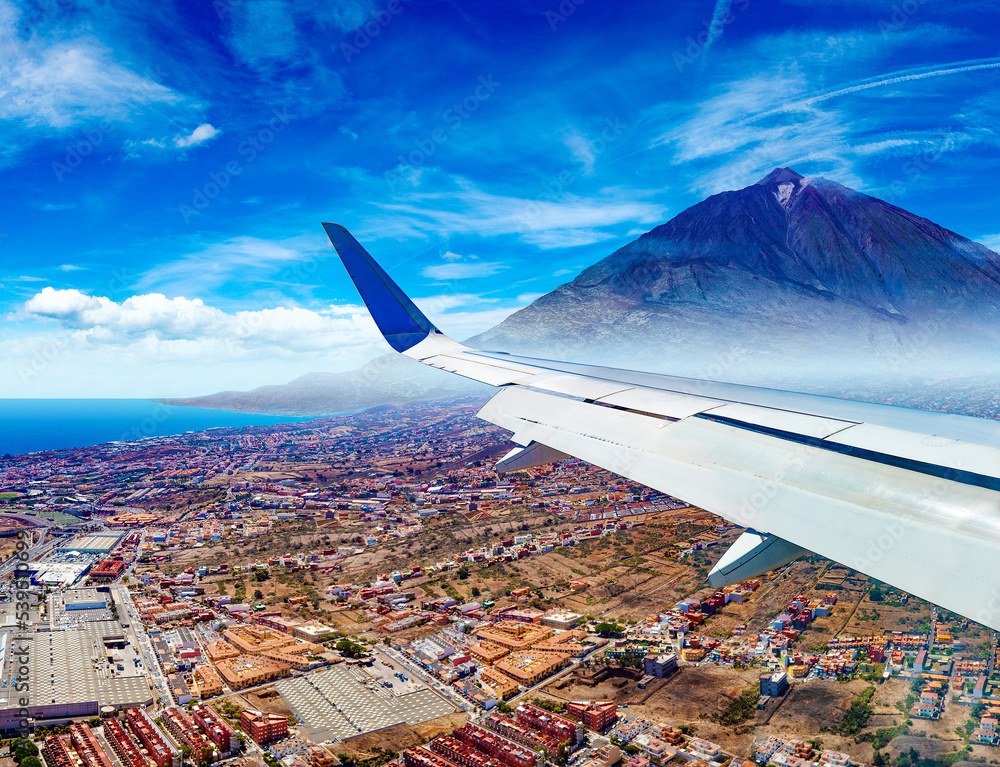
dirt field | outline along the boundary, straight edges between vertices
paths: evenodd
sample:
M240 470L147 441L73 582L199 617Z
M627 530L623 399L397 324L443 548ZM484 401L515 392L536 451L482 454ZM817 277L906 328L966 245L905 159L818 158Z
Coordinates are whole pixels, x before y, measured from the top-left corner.
M415 726L403 725L378 732L356 737L330 747L335 754L345 754L360 760L374 755L372 749L378 747L397 752L405 748L425 743L440 734L450 732L463 726L467 720L467 715L463 712L432 720Z
M544 688L543 692L548 697L564 701L588 699L592 700L601 699L615 700L618 704L627 703L632 704L649 697L653 684L645 690L637 690L636 682L642 677L641 671L608 666L599 671L578 669ZM657 680L656 685L663 686L663 680Z

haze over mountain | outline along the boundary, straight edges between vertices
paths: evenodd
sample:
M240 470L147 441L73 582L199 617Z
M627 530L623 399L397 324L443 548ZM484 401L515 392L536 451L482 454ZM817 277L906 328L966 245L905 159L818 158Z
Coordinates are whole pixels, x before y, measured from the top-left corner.
M777 387L861 376L883 382L915 375L976 377L996 372L1000 344L1000 256L985 247L900 208L826 179L804 177L789 168L777 168L754 185L709 197L628 244L470 342L485 348ZM347 374L313 374L281 386L169 402L268 413L328 413L446 396L477 386L393 354Z

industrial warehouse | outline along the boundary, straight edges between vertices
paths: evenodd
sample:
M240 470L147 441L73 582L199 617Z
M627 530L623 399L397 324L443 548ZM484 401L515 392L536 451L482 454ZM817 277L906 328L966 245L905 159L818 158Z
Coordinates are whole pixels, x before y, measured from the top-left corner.
M79 589L53 595L50 599L51 624L36 624L36 630L19 630L10 615L0 630L0 685L11 693L0 705L0 728L10 728L17 719L20 699L25 698L30 702L27 707L31 718L55 723L73 717L97 715L102 707L109 706L119 709L152 704L154 695L135 648L129 640L129 634L119 621L111 620L105 595L92 589ZM28 659L27 692L14 692L22 666L19 658Z

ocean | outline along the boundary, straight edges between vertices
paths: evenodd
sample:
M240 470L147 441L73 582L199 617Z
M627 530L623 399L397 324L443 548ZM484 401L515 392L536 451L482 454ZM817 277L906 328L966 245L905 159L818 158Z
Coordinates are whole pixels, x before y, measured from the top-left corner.
M0 399L0 454L16 454L55 449L90 446L107 442L177 434L217 427L236 427L270 425L312 420L308 417L261 415L169 405L141 399Z

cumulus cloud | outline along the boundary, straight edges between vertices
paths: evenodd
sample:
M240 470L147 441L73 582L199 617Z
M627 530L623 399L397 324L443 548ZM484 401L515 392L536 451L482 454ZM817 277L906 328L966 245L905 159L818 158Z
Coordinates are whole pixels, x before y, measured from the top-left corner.
M47 287L26 301L23 308L28 317L56 320L67 329L87 332L88 341L101 344L126 344L144 338L166 341L218 341L250 347L270 346L300 350L318 350L370 345L377 341L378 334L368 314L359 307L331 307L320 312L298 307L288 308L282 307L228 313L204 303L201 299L169 298L159 293L134 295L118 303L108 298L88 295L78 290Z
M178 148L185 148L202 144L211 139L221 132L209 123L203 123L195 128L189 135L180 135L174 138L174 146Z

